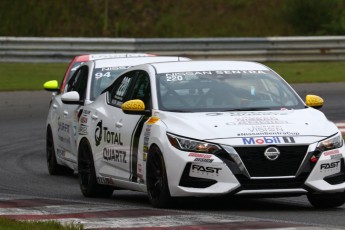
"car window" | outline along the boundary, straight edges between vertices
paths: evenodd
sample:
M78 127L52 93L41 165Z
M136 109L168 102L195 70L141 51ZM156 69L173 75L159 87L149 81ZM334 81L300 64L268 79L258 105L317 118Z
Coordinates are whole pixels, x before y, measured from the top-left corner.
M88 68L87 66L83 66L75 72L67 84L67 92L73 91L77 91L79 94L81 100L84 100L86 97L87 84L88 76Z
M270 71L226 71L220 70L218 71L212 71L171 73L167 73L158 75L158 99L160 109L171 111L217 111L240 110L264 110L287 109L293 109L304 108L303 102L298 97L282 79Z
M129 68L129 66L116 66L114 67L110 67L96 68L93 70L91 87L91 91L90 100L93 100L101 94L118 76L123 72Z
M143 71L140 71L135 78L136 78L133 88L134 89L128 92L129 95L127 99L130 100L135 99L139 99L143 101L145 105L146 108L150 108L151 106L151 94L150 81L149 77L147 73Z
M132 71L120 77L109 87L108 92L108 100L109 104L114 106L119 107L127 100L129 99L125 98L129 96L127 92L131 87L133 80L137 73L137 71Z
M58 93L63 93L65 91L65 87L68 82L72 77L75 72L80 65L84 63L82 62L74 62L67 70L67 71L64 76L61 82L60 88L60 92Z

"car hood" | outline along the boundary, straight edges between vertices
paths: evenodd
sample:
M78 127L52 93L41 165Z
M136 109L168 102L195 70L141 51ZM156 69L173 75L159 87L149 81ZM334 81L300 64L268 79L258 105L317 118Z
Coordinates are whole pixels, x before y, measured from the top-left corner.
M312 108L307 108L298 110L258 111L224 112L194 113L184 113L160 112L159 116L162 122L166 124L168 132L190 138L227 144L235 144L233 143L243 144L243 140L250 140L247 138L264 138L269 141L271 137L293 137L294 142L297 140L302 143L310 143L316 141L321 140L338 132L337 127L325 117L324 113ZM228 142L227 139L233 139L231 143Z

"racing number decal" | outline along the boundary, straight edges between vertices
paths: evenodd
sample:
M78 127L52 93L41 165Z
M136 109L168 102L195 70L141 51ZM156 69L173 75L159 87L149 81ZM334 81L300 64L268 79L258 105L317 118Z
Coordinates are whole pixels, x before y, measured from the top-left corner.
M138 147L140 138L140 135L142 132L144 124L148 119L150 117L141 116L141 117L138 121L134 129L131 137L130 162L131 162L130 169L130 176L129 180L133 182L137 182L138 177L137 172L138 151Z

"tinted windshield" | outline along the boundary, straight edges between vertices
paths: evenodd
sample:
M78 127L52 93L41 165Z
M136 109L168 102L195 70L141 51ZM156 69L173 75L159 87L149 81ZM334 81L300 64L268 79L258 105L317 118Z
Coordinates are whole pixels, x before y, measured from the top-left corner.
M304 104L282 79L274 73L270 71L248 71L221 70L217 71L185 72L159 74L157 80L159 109L169 111L192 112L205 111L255 110L295 109L304 108Z
M112 82L115 79L124 71L128 69L131 66L116 66L118 67L113 67L95 68L93 72L92 80L91 89L90 99L93 100L102 93L102 91L106 89Z

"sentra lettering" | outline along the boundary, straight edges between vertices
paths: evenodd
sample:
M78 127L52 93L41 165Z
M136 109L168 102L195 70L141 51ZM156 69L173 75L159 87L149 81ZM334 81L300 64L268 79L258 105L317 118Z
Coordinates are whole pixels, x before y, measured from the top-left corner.
M243 144L247 145L258 144L258 145L265 144L272 144L289 143L295 143L295 141L293 137L261 137L253 138L255 137L250 137L248 138L242 138Z
M195 170L199 172L208 173L214 173L218 174L220 170L223 170L220 168L211 167L207 167L200 165L194 165L196 164L192 165L192 170Z
M320 165L320 170L327 169L332 169L338 167L338 166L340 162L341 161L337 161L335 162L329 163L325 163Z
M103 158L108 161L111 161L123 163L127 163L126 156L126 152L124 151L113 148L104 148L103 151Z
M104 142L111 144L115 144L120 145L122 146L123 144L121 140L121 134L119 133L109 131L107 127L103 127L104 135Z
M265 72L264 71L256 70L232 70L230 71L216 71L216 74L265 74Z

